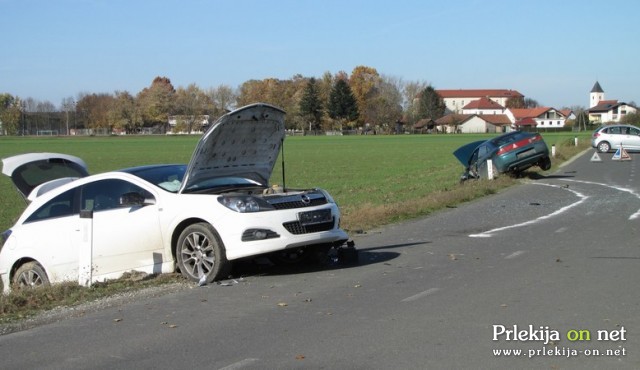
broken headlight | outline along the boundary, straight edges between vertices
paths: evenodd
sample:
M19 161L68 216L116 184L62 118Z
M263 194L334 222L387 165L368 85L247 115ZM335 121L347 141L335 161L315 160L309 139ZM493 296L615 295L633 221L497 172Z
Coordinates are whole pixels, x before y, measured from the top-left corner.
M251 196L236 196L226 195L218 197L218 201L224 206L232 210L240 213L257 212L270 211L275 209L274 207L265 201L263 199Z

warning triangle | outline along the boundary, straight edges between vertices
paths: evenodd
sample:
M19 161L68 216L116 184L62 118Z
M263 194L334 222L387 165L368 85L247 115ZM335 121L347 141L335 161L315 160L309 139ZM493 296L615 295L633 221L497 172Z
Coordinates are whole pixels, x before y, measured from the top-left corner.
M612 158L612 160L616 160L625 161L631 160L631 158L625 149L621 146L621 147L617 149L617 150Z
M597 152L594 152L594 153L590 160L593 162L600 162L602 161L600 157Z
M631 158L629 154L627 153L626 148L625 150L622 146L621 151L621 160L631 160Z

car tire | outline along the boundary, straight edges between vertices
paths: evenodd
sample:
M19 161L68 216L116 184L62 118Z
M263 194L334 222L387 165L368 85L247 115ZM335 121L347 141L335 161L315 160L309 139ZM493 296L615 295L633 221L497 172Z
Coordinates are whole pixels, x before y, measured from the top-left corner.
M544 157L539 161L538 165L542 170L546 171L550 169L551 167L551 161L549 157Z
M226 258L225 249L219 237L211 225L204 223L197 223L189 226L183 230L178 239L176 250L176 254L177 266L183 276L190 280L206 284L222 279L227 277L230 269L230 263Z
M41 265L34 261L32 261L23 264L16 270L12 277L12 281L11 282L14 287L21 288L33 288L47 286L50 284L49 280L45 271Z
M603 142L598 143L597 148L598 152L605 153L610 151L611 149L611 147L609 143L605 141L601 141Z

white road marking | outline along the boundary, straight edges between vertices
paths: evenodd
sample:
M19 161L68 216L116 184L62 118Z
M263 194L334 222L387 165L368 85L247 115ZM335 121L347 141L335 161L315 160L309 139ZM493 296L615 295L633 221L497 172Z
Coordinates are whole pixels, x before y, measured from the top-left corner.
M575 182L606 187L623 192L629 193L635 197L640 200L640 195L632 189L600 183L588 181L581 180L565 179L560 179L563 181ZM629 216L628 220L632 220L636 219L640 217L640 209Z
M505 257L505 259L512 259L517 257L525 253L525 251L519 250L521 251L517 251Z
M477 234L470 234L469 237L491 237L495 233L506 230L530 225L534 224L539 222L556 216L563 213L568 210L584 202L589 197L574 190L556 185L541 183L534 183L531 185L540 185L554 187L568 191L573 193L580 198L578 201L571 204L567 206L561 208L551 213L537 218L532 220L526 221L522 223L497 228L490 230Z
M558 233L562 233L568 230L568 228L566 227L562 227L558 229L554 232Z
M248 358L243 360L242 360L225 367L224 367L219 370L231 370L240 369L244 367L248 366L260 360L258 359L252 358Z
M440 290L439 288L431 288L427 290L412 296L406 298L401 301L403 302L407 302L414 301L419 299L430 295Z

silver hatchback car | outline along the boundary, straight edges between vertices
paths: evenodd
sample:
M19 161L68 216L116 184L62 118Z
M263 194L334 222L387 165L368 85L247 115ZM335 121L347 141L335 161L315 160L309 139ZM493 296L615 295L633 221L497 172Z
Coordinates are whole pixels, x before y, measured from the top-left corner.
M640 128L629 125L608 125L597 128L592 135L591 142L591 146L597 149L598 152L607 152L618 149L622 146L626 151L640 151Z

